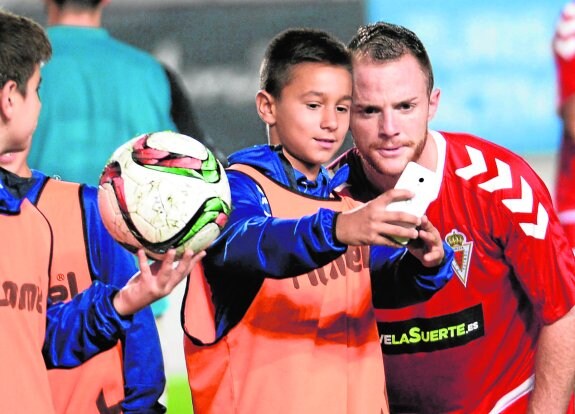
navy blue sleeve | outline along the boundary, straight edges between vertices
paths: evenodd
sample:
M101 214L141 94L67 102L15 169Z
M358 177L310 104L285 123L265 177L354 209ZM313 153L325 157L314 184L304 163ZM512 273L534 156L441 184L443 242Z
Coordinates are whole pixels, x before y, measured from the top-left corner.
M148 307L135 314L131 326L125 331L125 336L122 340L125 388L125 398L122 404L122 408L125 413L164 412L158 401L162 394L165 386L165 378L162 352L156 324L151 309ZM94 278L117 288L122 288L138 270L135 257L113 239L102 224L97 204L97 189L85 186L83 190L83 204L88 242L90 266Z
M208 250L208 256L203 260L207 271L213 266L217 269L226 268L238 276L245 275L258 278L264 277L279 278L292 277L322 266L332 261L346 251L347 247L334 240L333 233L335 212L327 209L320 209L317 213L296 219L284 219L271 217L267 202L261 190L251 178L240 172L229 171L228 175L231 191L233 208L224 231Z
M375 307L392 309L407 306L427 300L450 281L453 275L452 264L454 253L449 245L443 242L445 257L439 266L431 268L424 267L419 260L409 253L408 249L398 249L395 253L391 252L392 248L384 246L373 246L370 251L370 266L373 302Z
M117 341L122 338L125 332L132 325L132 317L122 317L118 315L113 306L112 300L117 291L114 287L95 281L89 288L77 295L69 302L63 302L53 305L49 301L47 311L46 334L43 349L43 354L47 368L67 368L76 367L95 355L116 345Z

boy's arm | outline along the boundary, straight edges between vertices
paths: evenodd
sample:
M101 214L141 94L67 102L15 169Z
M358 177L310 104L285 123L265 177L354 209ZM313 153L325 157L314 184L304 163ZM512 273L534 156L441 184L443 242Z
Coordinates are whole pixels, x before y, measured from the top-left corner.
M224 266L239 275L243 274L252 277L261 277L284 278L298 275L331 262L346 251L347 246L334 239L334 224L336 213L330 210L321 209L315 214L302 217L298 219L283 219L271 217L262 192L252 179L240 172L228 171L228 178L231 190L233 208L228 221L221 235L208 249L209 254L204 262L207 270L212 264L220 269Z
M146 308L134 314L131 326L125 331L125 337L122 341L122 361L125 397L122 403L124 413L137 412L143 410L160 409L158 401L162 394L165 387L165 378L162 352L158 333L154 317L150 308ZM83 202L91 270L96 279L121 289L137 271L136 261L134 256L115 241L109 234L102 223L97 204L97 189L90 187L83 187Z
M207 271L213 266L219 269L225 266L235 273L259 277L280 278L293 277L325 265L334 260L346 251L348 245L387 245L400 246L389 239L386 234L412 238L417 238L417 230L403 227L391 223L398 222L413 222L414 226L420 224L417 217L405 213L385 211L385 207L394 200L406 197L409 193L404 190L392 190L371 202L340 214L328 209L320 209L314 214L295 219L283 219L272 217L260 189L251 178L239 172L229 171L228 175L231 191L233 208L227 224L219 238L208 249L209 255L204 264Z
M440 289L444 287L453 276L452 261L454 253L449 245L442 243L445 254L441 263L435 266L427 267L409 251L401 250L396 250L396 253L390 252L386 246L376 246L371 248L370 257L370 264L373 301L376 308L382 308L393 309L412 305L429 299Z
M43 349L43 354L47 368L70 368L78 366L93 356L114 346L132 324L133 316L120 316L113 307L113 299L118 292L118 288L95 281L89 288L77 295L69 302L52 305L49 300L47 311L46 333Z
M192 269L206 255L203 251L197 254L187 250L178 262L174 260L177 251L171 249L166 254L165 259L161 262L155 262L150 265L143 250L138 250L138 260L140 271L133 276L126 285L119 290L112 286L96 281L87 289L79 294L70 302L48 305L46 333L43 354L48 368L59 368L75 367L95 355L113 346L124 337L126 331L132 324L132 315L159 299L167 295L189 274Z

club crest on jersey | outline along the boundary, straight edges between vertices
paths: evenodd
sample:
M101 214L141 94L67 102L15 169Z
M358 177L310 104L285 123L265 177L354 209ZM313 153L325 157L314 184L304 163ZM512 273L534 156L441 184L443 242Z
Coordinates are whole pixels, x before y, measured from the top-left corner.
M450 233L446 235L445 240L449 246L454 250L454 258L452 264L452 268L464 286L466 286L468 277L469 265L473 247L473 241L468 242L465 235L455 229L453 229Z

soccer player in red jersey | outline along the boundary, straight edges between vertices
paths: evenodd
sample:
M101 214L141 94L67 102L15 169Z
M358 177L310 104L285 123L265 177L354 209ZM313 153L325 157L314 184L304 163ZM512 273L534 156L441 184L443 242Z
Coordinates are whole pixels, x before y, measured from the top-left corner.
M468 134L431 131L427 126L438 108L440 92L434 88L432 67L424 46L414 33L402 27L385 23L377 23L360 28L349 45L353 58L353 98L350 126L356 146L334 163L333 168L349 168L350 175L343 191L364 202L393 187L409 161L414 161L435 172L438 195L427 211L428 216L456 253L452 266L456 276L428 301L398 309L383 309L380 301L386 289L372 278L373 297L384 360L391 413L518 413L529 412L566 413L572 396L575 378L575 260L544 183L521 157L493 143Z

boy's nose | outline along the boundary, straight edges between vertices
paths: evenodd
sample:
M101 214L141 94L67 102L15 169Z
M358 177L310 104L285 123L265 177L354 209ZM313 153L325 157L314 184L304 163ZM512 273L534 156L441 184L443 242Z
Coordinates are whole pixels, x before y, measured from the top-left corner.
M336 129L338 125L338 121L337 114L333 111L329 110L325 110L322 117L321 126L323 129L334 130Z

